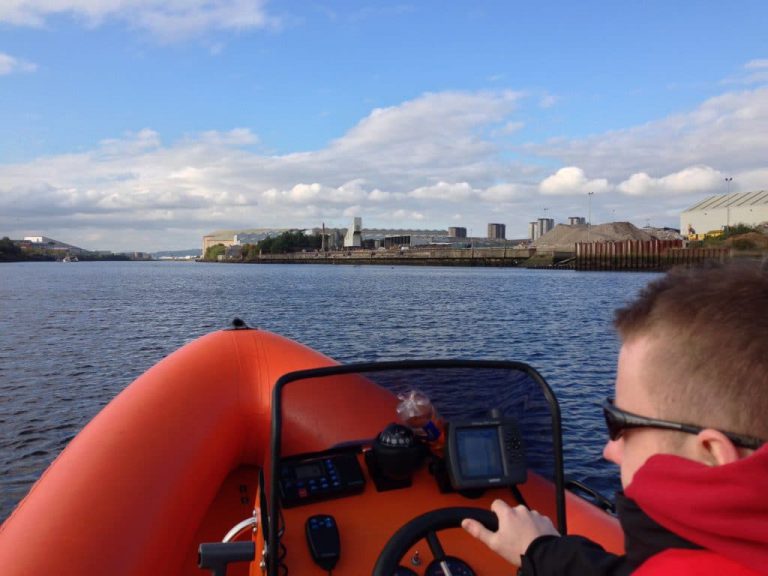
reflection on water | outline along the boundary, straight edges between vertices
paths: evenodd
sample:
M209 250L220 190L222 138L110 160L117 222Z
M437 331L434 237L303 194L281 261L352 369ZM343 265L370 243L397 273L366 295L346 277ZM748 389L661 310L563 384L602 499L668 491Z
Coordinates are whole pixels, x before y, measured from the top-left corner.
M78 263L75 267L51 263L0 264L0 519L4 518L44 469L73 436L120 390L161 358L200 335L225 326L236 315L253 325L293 338L343 362L437 357L518 360L535 366L553 388L562 406L567 474L611 492L617 487L614 468L600 458L604 434L597 402L610 393L618 344L610 325L613 309L633 296L653 275L500 269L298 265L225 265L186 263L125 263ZM464 393L474 402L483 391L458 387L454 396L459 404Z

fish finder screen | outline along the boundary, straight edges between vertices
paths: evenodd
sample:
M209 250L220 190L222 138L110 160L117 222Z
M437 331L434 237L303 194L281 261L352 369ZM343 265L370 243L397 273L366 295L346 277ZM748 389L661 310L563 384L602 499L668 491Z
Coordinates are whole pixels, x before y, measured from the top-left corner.
M457 452L459 456L459 467L463 476L467 478L486 478L499 477L504 475L502 458L498 428L494 427L466 428L456 430Z

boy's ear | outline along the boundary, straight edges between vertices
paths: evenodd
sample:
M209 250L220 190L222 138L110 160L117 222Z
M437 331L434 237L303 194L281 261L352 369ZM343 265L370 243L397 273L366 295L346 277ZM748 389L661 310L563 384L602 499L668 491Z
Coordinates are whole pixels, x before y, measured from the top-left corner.
M710 466L716 466L728 464L739 460L741 456L737 447L721 432L715 429L707 428L698 433L695 438L696 444L696 459Z

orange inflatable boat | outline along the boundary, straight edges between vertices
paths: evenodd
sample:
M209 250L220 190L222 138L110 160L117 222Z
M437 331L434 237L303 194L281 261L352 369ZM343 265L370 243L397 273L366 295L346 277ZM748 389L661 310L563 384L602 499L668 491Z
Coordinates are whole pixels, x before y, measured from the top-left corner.
M559 411L550 389L534 369L512 362L426 361L342 366L297 342L235 322L234 328L207 335L181 348L142 375L111 402L70 443L0 528L0 564L4 575L252 575L411 575L462 574L492 575L512 572L509 565L457 528L462 517L474 516L492 527L496 518L487 510L495 497L526 504L550 516L560 529L589 536L613 551L622 552L622 535L614 517L563 488ZM455 402L456 391L473 389L474 406ZM436 412L423 404L426 395Z

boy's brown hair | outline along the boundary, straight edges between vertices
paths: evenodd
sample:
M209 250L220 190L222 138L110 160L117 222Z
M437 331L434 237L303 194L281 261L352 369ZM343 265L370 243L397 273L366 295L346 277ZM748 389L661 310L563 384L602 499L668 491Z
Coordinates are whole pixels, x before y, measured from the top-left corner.
M653 345L647 359L649 365L644 377L648 384L648 391L657 404L659 417L748 435L768 440L768 271L757 264L731 264L722 266L693 269L675 269L642 290L635 301L615 313L615 326L624 343L647 337Z

